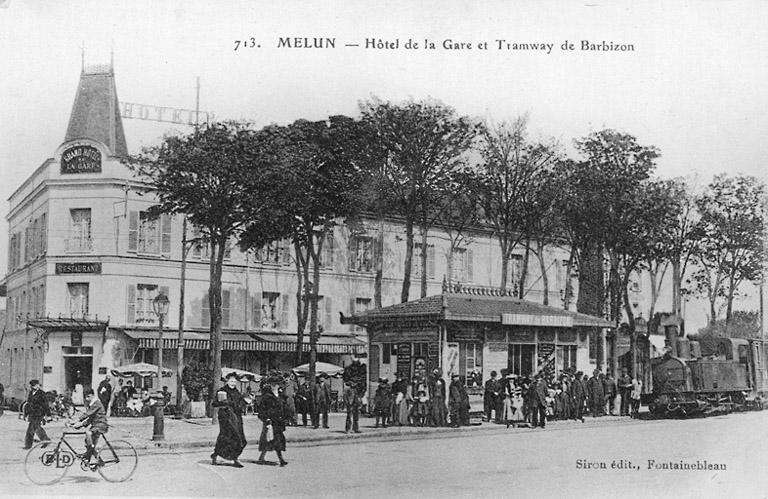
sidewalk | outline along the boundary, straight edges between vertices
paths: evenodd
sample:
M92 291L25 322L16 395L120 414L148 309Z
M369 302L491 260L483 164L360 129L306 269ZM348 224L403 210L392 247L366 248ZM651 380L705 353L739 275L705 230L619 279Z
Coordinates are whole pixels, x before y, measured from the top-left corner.
M479 419L472 418L473 425L458 428L395 426L374 428L374 418L360 417L360 434L343 434L346 417L343 413L330 413L329 418L330 429L313 429L309 426L292 426L287 428L286 435L289 447L302 447L326 445L336 445L367 441L390 441L414 438L437 438L450 436L531 431L527 428L510 428L492 423L479 423ZM111 418L109 420L110 428L108 435L111 440L122 439L130 441L140 453L153 453L190 452L205 448L213 448L218 432L218 426L214 426L209 418L201 419L178 420L167 416L164 421L165 441L152 441L153 427L153 418ZM23 461L25 453L22 449L27 422L18 418L16 413L6 411L5 415L0 416L0 464ZM638 421L627 417L606 416L599 418L586 417L585 424L577 421L555 421L547 423L547 430L594 427L609 424L622 424ZM261 422L255 415L244 416L244 431L250 446L255 446L261 431ZM46 423L45 429L51 439L58 439L64 427L64 420Z

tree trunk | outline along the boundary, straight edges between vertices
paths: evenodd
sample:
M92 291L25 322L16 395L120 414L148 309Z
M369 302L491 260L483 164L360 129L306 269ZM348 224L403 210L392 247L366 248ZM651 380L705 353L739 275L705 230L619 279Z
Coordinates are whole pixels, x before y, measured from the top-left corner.
M451 242L447 256L446 262L447 266L446 271L447 275L445 279L446 279L449 284L455 284L453 281L453 267L454 251L455 247L453 242Z
M413 255L414 237L413 228L414 230L414 225L412 217L406 217L406 252L404 264L403 281L401 295L401 302L404 303L408 301L411 282L411 272Z
M524 299L526 292L526 283L528 271L528 267L530 251L530 239L528 236L526 239L525 251L522 264L518 295L520 299Z
M548 278L546 270L546 265L544 257L544 253L545 245L541 240L537 240L537 255L539 263L543 287L543 296L542 305L549 305L549 299L548 295L549 293Z
M681 263L679 257L673 257L672 262L672 312L679 317L682 317L682 286Z
M636 375L637 354L636 335L636 330L635 321L631 305L628 298L627 286L625 281L623 288L625 314L627 315L630 337L630 347L632 363L631 370L631 375L634 379ZM626 281L628 281L627 277Z
M213 373L209 396L209 401L213 399L221 383L221 361L222 349L221 334L222 326L221 322L222 316L221 306L222 302L222 283L221 283L224 252L227 238L219 236L211 236L210 272L209 303L210 317L210 338L212 361L212 369ZM215 409L212 413L212 420L214 424L218 424L218 414Z
M427 234L428 231L426 226L422 225L421 230L421 248L420 261L421 265L420 288L420 297L423 298L427 296L427 282L428 272L427 263L428 259Z
M602 256L600 244L592 242L583 247L580 252L579 267L579 286L577 302L577 311L583 313L599 317L604 317L604 286Z
M374 308L382 308L382 294L383 272L384 250L384 217L383 213L379 213L378 222L379 229L377 235L375 253L375 262L376 268L374 286Z
M307 261L311 263L313 280L310 302L310 341L309 364L309 374L311 386L314 388L316 373L317 351L317 345L319 333L318 326L318 300L320 289L320 274L319 255L321 251L322 241L322 236L319 238L318 247L314 246L312 227L307 225Z
M295 257L295 267L297 275L296 307L297 321L297 337L295 361L296 365L300 365L303 361L303 354L304 334L306 327L309 306L307 299L310 293L309 285L307 260L302 251L298 236L294 236L294 242L293 242Z
M564 310L569 310L571 302L573 295L572 277L572 272L573 268L574 258L576 254L576 249L575 245L572 245L571 248L568 261L566 266L565 285L563 301L563 306Z
M500 290L505 293L507 286L508 276L509 256L507 248L508 248L508 242L502 238L499 238L501 253L501 269Z

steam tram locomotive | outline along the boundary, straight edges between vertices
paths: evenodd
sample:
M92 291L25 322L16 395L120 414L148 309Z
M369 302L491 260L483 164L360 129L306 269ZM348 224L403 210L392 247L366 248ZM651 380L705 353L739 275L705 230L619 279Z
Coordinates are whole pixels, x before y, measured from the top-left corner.
M762 409L764 403L768 402L768 340L715 337L678 337L676 333L677 327L667 328L665 355L651 359L649 355L643 355L641 373L644 380L643 402L648 405L650 411L657 416L678 417L715 414L748 409Z

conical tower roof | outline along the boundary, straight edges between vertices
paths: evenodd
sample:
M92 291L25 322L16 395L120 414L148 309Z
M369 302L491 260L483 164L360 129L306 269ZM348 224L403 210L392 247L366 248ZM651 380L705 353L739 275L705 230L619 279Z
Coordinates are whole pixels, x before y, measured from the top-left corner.
M119 109L119 104L115 84L112 64L84 67L81 73L80 79L65 138L65 142L80 139L90 139L104 143L109 149L113 156L124 157L128 155L126 141Z

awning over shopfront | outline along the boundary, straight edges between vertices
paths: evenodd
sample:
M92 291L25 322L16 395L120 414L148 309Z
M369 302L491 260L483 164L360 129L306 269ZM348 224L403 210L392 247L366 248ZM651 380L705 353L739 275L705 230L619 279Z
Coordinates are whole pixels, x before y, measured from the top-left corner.
M105 331L109 324L109 321L99 320L96 318L61 318L41 317L27 320L27 327L49 330L64 331Z
M226 351L294 352L296 348L296 335L277 332L260 331L253 333L238 332L240 333L228 332L222 333L222 349ZM350 335L329 336L321 336L318 340L318 353L346 354L364 354L367 350L366 342ZM138 348L158 349L158 338L159 334L157 330L135 329L124 329L125 334L138 341ZM184 332L184 348L190 350L207 350L211 349L209 334L197 331ZM177 348L178 342L178 332L172 330L163 332L163 348L168 349ZM303 351L309 351L308 334L303 347Z
M322 335L318 338L317 347L318 353L341 354L364 354L367 350L367 342L350 335ZM296 348L296 334L270 333L261 332L253 335L271 344L267 351L293 352ZM309 335L305 335L302 350L306 352L310 351L309 339Z

